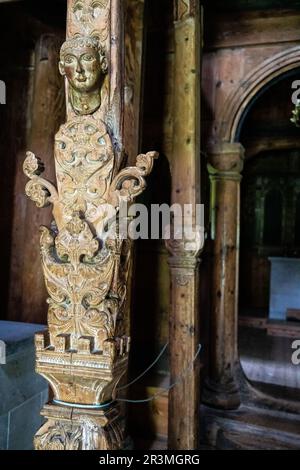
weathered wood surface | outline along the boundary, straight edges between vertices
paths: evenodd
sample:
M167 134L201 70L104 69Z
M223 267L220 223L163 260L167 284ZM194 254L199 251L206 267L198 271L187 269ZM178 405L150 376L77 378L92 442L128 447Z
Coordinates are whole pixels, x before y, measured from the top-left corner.
M281 63L283 72L284 57L274 62L272 71L272 62L277 54L285 54L299 44L299 11L288 12L268 10L265 16L259 12L237 12L233 14L216 14L209 11L205 15L206 26L205 31L202 76L202 90L205 97L203 113L203 125L204 147L210 142L216 142L217 139L228 138L228 135L220 134L219 130L221 124L225 129L228 122L221 121L233 119L236 111L230 108L230 98L237 97L247 90L251 73L253 73L252 81L258 83L263 80L262 73L259 68L263 63L269 61L269 74L276 73ZM295 57L295 67L300 66L296 51L290 54ZM237 105L240 109L244 109L244 105L241 101ZM256 94L257 90L253 90L250 99ZM286 70L293 68L291 64Z
M53 155L54 151L53 139L65 117L65 106L63 82L56 65L59 57L59 49L62 42L62 38L49 35L43 35L37 44L35 56L35 73L33 87L33 99L31 113L31 127L28 144L32 151L43 158L43 162L47 167L49 180L54 181L55 176ZM45 301L47 296L39 257L36 251L40 239L39 226L44 225L49 225L52 220L51 210L37 211L33 204L27 203L25 218L26 231L23 241L25 248L22 261L22 320L35 323L46 323L46 314Z
M116 215L146 189L145 177L151 173L158 152L153 151L136 156L136 166L124 166L124 85L125 81L124 52L124 4L118 0L107 0L99 2L68 0L67 38L60 50L59 71L66 79L67 119L55 136L55 181L43 178L44 164L31 150L27 152L23 170L29 180L25 188L27 196L41 209L52 204L54 221L50 227L43 226L40 231L40 251L44 277L48 295L48 330L36 335L36 370L49 381L54 395L54 400L43 408L42 414L47 420L35 436L35 449L41 450L118 450L125 445L124 421L118 403L117 388L122 377L127 371L130 346L128 311L128 292L132 253L130 240L119 233L105 230L111 208Z
M142 110L143 83L145 36L146 32L144 27L145 23L145 4L144 0L126 0L125 5L125 80L124 113L124 144L125 152L128 158L128 164L133 164L140 149L140 138Z
M209 154L210 143L224 145L237 141L241 116L253 98L273 79L288 71L299 67L299 50L298 46L299 36L299 12L267 11L267 18L259 12L248 12L217 15L213 11L206 14L206 36L204 41L202 90L204 98L205 108L203 114L202 124L204 151ZM214 252L218 258L215 262L219 264L215 272L210 292L213 300L213 350L210 360L212 370L219 370L219 376L232 369L232 357L237 358L237 301L238 281L235 261L229 259L231 251L227 248L233 246L233 253L240 239L236 238L228 245L227 221L233 216L239 218L239 199L236 195L236 189L228 186L229 182L219 182L223 197L218 196L218 210L221 217L219 232L216 237ZM246 155L251 156L257 151L264 150L270 139L266 138L264 142L260 141L246 149ZM215 400L215 406L238 406L239 400L232 404L225 395L225 400ZM220 278L216 281L222 271L222 261L226 267L225 284L229 281L226 295L224 288L224 280ZM286 142L276 136L271 145L275 149L282 145L288 146ZM211 405L213 401L213 389L208 392ZM245 135L249 136L249 127L245 127ZM221 306L226 297L227 306ZM219 313L219 318L216 312L216 305ZM297 145L297 139L292 141ZM221 292L217 285L222 287ZM228 200L231 196L234 200Z
M1 129L3 134L1 140L2 153L7 156L2 162L1 172L3 196L0 198L3 204L1 230L1 249L3 250L1 275L3 280L1 317L10 320L42 323L47 321L44 303L46 297L43 283L37 275L41 272L36 270L39 255L32 256L32 236L35 232L34 240L38 240L38 228L45 215L40 214L35 216L29 224L25 215L31 205L24 194L25 179L22 173L22 164L27 146L31 137L31 125L32 107L37 105L37 96L33 105L35 78L37 73L40 82L36 86L42 93L38 99L40 109L44 105L51 111L52 100L56 101L58 71L49 65L60 46L60 26L58 20L55 27L51 24L35 18L27 5L22 6L17 2L12 4L1 6L1 32L3 44L7 44L1 51L2 60L1 79L5 80L7 91L7 104L1 107ZM43 119L36 118L38 125L37 132L40 132L43 125L44 139L43 149L45 149L46 157L50 161L53 154L53 143L49 144L48 135L52 133L55 119L58 127L60 122L56 112L45 114ZM25 256L33 261L33 267L23 265ZM49 42L57 42L57 46L51 46ZM32 281L27 283L27 277ZM44 47L38 47L43 43Z
M191 204L193 212L185 224L197 232L194 249L186 249L186 233L181 241L171 240L166 243L170 252L171 290L171 306L169 326L171 384L177 383L169 392L169 449L197 449L199 442L199 410L200 376L199 357L195 362L195 358L199 345L199 256L203 241L196 225L196 204L200 204L200 140L199 136L200 116L200 53L201 46L200 15L200 6L198 2L186 1L175 1L174 5L175 9L175 21L174 25L175 35L173 124L173 147L171 168L172 182L172 204L180 204L182 208L187 204Z

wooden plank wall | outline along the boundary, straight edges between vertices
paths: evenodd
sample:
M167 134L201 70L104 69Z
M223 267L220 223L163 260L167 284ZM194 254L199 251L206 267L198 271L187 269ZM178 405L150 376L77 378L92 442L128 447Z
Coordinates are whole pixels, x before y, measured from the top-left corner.
M22 171L22 165L25 158L25 151L30 149L36 152L47 166L49 176L53 175L53 137L64 117L63 92L62 81L56 68L59 47L63 40L64 23L61 19L64 15L64 8L47 13L47 4L43 13L30 8L25 4L0 5L0 35L2 44L0 74L2 79L6 81L7 101L6 106L1 106L1 153L6 157L1 159L0 170L1 177L0 200L1 225L0 240L2 267L0 271L1 291L1 317L8 320L45 323L47 308L45 301L46 297L39 257L39 225L51 222L50 211L38 211L26 197L24 191L26 181Z
M217 128L216 124L223 112L226 101L230 95L243 87L246 75L264 61L270 59L276 54L298 45L300 40L300 15L299 10L287 10L247 11L224 12L207 9L204 13L204 46L202 76L203 113L202 119L203 147L204 151L208 142L214 139Z

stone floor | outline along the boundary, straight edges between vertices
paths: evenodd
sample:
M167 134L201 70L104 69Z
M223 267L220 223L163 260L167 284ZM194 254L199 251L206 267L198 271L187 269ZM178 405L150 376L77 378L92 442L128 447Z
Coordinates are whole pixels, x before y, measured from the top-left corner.
M292 355L294 351L292 345L294 338L275 336L268 335L266 330L262 329L245 327L239 327L239 349L242 366L248 378L252 381L289 387L296 389L300 389L300 365L293 365L292 360Z
M47 383L42 377L35 373L34 333L45 328L41 325L33 325L14 322L10 322L0 321L0 340L5 342L6 348L6 363L0 365L0 450L29 450L33 448L33 436L42 423L42 419L40 413L41 408L48 399L48 388Z

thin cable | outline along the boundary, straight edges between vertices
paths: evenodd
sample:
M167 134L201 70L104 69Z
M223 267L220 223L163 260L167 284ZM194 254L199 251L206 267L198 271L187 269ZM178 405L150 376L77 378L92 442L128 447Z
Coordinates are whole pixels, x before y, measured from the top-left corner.
M131 382L128 384L117 388L117 391L122 390L127 388L138 381L141 378L157 363L165 351L168 346L169 343L166 343L165 345L155 360L147 369Z
M151 397L147 399L139 400L119 399L117 397L116 401L120 402L133 403L139 404L140 403L145 403L149 402L162 395L163 395L168 392L172 389L177 385L182 382L185 376L188 372L192 370L194 364L200 354L202 348L202 344L199 344L197 352L191 364L182 374L177 381L176 381L167 388L162 390L162 391L155 394Z

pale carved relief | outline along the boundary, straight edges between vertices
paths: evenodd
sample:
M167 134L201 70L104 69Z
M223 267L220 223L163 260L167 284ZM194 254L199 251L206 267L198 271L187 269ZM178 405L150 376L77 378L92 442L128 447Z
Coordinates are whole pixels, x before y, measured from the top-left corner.
M199 0L175 0L175 4L174 2L175 8L175 20L179 21L184 20L184 19L194 15L195 14L196 4Z
M102 44L105 44L108 38L110 30L109 26L111 11L111 0L74 0L69 10L69 26L72 30L72 35L81 34L84 32L85 36L93 36L99 38Z
M40 208L52 204L54 220L51 228L41 227L40 250L46 287L49 295L48 322L49 330L36 336L37 371L47 379L51 385L56 402L91 406L97 406L114 400L117 385L127 368L130 340L126 327L125 310L131 241L111 235L105 229L109 207L113 207L117 213L122 202L132 202L146 187L145 177L151 172L156 152L138 155L136 167L118 168L117 150L106 124L96 113L101 105L101 92L104 75L107 71L106 57L99 45L99 41L92 37L77 37L64 42L61 51L60 71L67 77L69 88L69 100L76 113L60 129L55 138L54 152L57 186L40 176L44 170L42 161L29 151L24 164L24 172L30 180L26 186L26 193ZM88 428L86 423L76 426L62 423L60 419L52 421L48 415L49 420L36 437L36 449L105 449L120 446L121 438L117 437L116 444L103 438L103 429L97 423ZM104 7L108 2L90 2L94 5L98 3ZM85 444L87 434L92 441ZM108 435L115 435L113 427Z
M80 36L67 40L61 48L59 68L62 75L67 77L69 85L69 99L76 114L81 115L86 115L94 113L101 106L101 89L103 84L104 78L107 73L108 67L106 56L98 38L94 37L85 37Z
M42 428L35 438L35 447L37 450L58 451L67 450L71 451L80 450L84 451L95 450L118 450L122 437L122 432L121 427L118 421L114 420L110 423L102 421L101 425L98 419L88 416L82 416L73 422L64 418L59 420L51 418Z
M73 12L76 18L76 20L82 23L90 22L96 19L100 16L102 10L106 9L110 0L92 0L88 2L84 2L81 0L75 0L73 7Z

